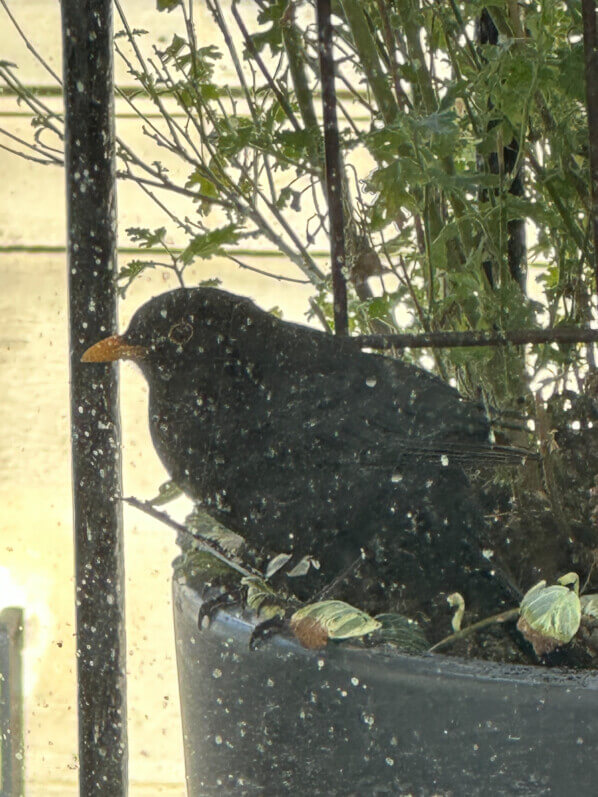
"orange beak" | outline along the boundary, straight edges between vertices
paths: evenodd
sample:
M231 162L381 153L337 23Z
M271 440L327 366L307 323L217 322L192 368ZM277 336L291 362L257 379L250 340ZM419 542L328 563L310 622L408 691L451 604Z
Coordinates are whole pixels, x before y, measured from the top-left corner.
M123 336L115 335L101 340L90 347L84 352L81 358L81 362L110 362L122 359L131 359L135 360L142 359L147 355L147 351L146 347L127 343Z

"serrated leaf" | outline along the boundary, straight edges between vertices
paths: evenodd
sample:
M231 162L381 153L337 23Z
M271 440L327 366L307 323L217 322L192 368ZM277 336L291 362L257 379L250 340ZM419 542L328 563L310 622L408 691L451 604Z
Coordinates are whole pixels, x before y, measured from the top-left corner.
M140 248L151 248L157 244L162 243L166 235L166 228L162 227L152 230L145 228L130 227L126 229L126 231L131 240L139 244Z
M187 41L183 38L177 34L174 34L173 38L170 45L163 51L163 55L166 56L166 62L172 59L175 59L183 49L183 48L187 47Z
M127 263L127 265L121 268L117 276L117 280L122 280L126 279L131 280L135 278L145 270L151 268L155 268L155 263L151 261L132 260Z
M203 175L201 169L196 168L189 176L185 185L186 188L198 187L197 188L199 192L207 196L214 197L218 197L218 192L214 183Z
M215 255L224 253L223 246L237 243L240 237L236 225L231 224L224 227L214 229L196 236L181 254L181 261L186 265L191 263L194 258L209 259Z

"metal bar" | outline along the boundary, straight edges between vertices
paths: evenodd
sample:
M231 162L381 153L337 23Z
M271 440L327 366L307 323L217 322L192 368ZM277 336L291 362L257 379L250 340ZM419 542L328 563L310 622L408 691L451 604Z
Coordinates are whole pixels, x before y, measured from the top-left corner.
M23 695L22 690L22 656L24 615L22 608L10 607L0 612L0 797L19 797L24 793Z
M327 193L329 210L335 330L335 335L348 335L347 288L343 271L346 263L345 254L343 199L340 148L336 108L336 98L334 80L334 65L332 45L331 0L317 0L318 40L322 92Z
M83 797L127 794L127 760L124 589L120 456L120 422L117 391L117 373L113 366L80 364L81 354L89 345L117 330L117 309L114 279L116 272L116 211L112 29L112 0L62 0L63 60L65 116L65 153L68 223L68 258L70 335L72 464L74 515L78 677L80 793Z
M388 349L392 348L463 347L497 346L554 343L572 345L578 343L598 343L598 329L567 327L558 328L506 330L501 332L480 330L458 332L396 333L354 336L349 339L361 348Z
M582 0L583 35L584 41L586 94L589 134L590 185L591 203L591 223L594 254L594 276L595 282L594 289L598 295L598 36L595 0Z

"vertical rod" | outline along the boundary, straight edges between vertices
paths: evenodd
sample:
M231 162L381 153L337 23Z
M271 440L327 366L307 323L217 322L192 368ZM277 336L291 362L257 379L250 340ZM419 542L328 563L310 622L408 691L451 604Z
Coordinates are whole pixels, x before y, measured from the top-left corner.
M591 221L594 255L594 265L595 291L598 296L598 39L595 0L582 0L583 36L584 42L585 64L586 97L589 133L590 188L591 202Z
M80 357L86 347L117 330L117 309L114 282L116 263L116 215L112 17L112 0L61 0L65 115L65 152L68 230L68 271L70 331L71 416L77 630L80 794L84 797L127 794L127 757L124 592L120 454L120 421L115 367L80 363Z
M24 794L24 758L22 660L24 629L24 610L18 607L7 607L0 612L0 796L13 797Z
M331 0L317 0L318 39L323 107L326 183L330 221L330 231L335 330L335 335L348 335L347 291L344 269L346 263L345 250L343 202L340 148L338 129L332 44Z

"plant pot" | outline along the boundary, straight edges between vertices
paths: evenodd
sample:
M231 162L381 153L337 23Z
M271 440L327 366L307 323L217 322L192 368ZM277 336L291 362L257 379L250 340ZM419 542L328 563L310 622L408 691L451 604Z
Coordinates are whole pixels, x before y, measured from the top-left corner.
M420 795L531 795L554 794L596 795L598 791L598 675L455 659L439 655L409 656L383 650L329 644L324 651L311 651L280 635L253 652L248 649L252 623L240 612L218 612L208 630L198 631L197 620L202 600L193 589L174 582L174 613L188 793L191 797L210 795Z

